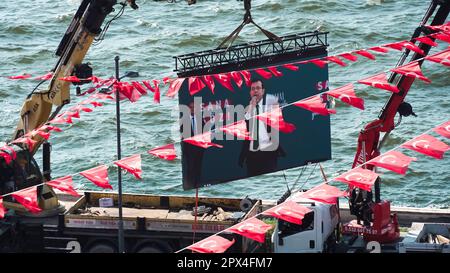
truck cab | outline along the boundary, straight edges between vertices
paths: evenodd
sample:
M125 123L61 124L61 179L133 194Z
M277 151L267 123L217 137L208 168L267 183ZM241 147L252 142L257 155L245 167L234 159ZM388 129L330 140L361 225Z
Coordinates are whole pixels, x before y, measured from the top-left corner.
M339 211L336 205L325 204L309 199L300 199L296 198L296 202L301 205L305 206L312 210L312 212L306 214L302 221L301 225L294 224L283 220L278 220L275 227L272 237L273 252L278 253L310 253L327 252L336 242L335 232L339 226Z

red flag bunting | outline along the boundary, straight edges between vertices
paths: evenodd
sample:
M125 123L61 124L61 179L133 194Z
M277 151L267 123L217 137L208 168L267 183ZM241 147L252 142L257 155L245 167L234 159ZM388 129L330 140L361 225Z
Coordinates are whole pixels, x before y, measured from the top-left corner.
M75 110L77 112L81 111L86 112L92 112L93 110L91 108L85 107L81 105L77 105L73 107L68 110Z
M78 77L74 76L69 76L65 77L59 78L59 80L70 82L74 82L77 83L81 81Z
M325 58L327 60L335 63L339 65L344 67L348 65L339 58L335 56L329 56Z
M434 47L436 47L438 44L434 41L428 37L424 36L425 37L421 37L415 38L415 40L427 45Z
M375 88L386 90L394 93L398 93L399 91L398 87L394 85L391 85L386 79L386 75L383 71L382 73L363 79L358 81L358 83L365 84L371 86Z
M224 73L220 74L214 74L213 77L223 86L227 89L231 91L233 91L234 90L231 83L231 78L230 74Z
M69 117L64 117L61 116L57 117L49 121L49 123L54 124L72 124L73 122L71 118Z
M230 73L231 77L239 88L241 88L243 83L243 79L242 78L241 73L237 72L238 71L234 71Z
M142 94L140 95L146 95L148 94L144 87L138 82L136 81L132 81L131 83L136 90Z
M360 168L356 168L346 172L343 174L335 178L334 180L349 184L350 185L360 188L367 191L371 191L371 187L375 182L379 175L369 170Z
M213 77L210 75L204 75L203 77L203 81L210 90L211 90L212 94L214 94L215 87L215 83Z
M23 79L27 79L31 77L33 75L29 74L22 74L24 75L10 76L9 75L8 79L14 79L12 80Z
M79 195L75 190L73 187L73 181L72 176L67 176L59 178L58 178L48 182L46 182L46 184L61 191L69 194L75 196L79 196Z
M11 194L11 195L15 200L21 204L28 210L33 213L38 213L43 210L39 207L37 200L37 187L35 186L33 187L27 188L16 192Z
M267 112L261 114L255 117L257 118L272 128L284 133L291 133L296 129L295 125L291 123L285 122L280 108L275 108L274 110Z
M312 211L312 210L304 206L302 206L292 201L287 201L282 203L263 212L263 214L272 216L276 218L281 219L294 224L300 225L302 224L302 220L306 214Z
M413 77L421 80L427 83L431 83L431 81L422 74L420 66L418 62L415 62L405 65L390 70L393 72L404 75L408 77Z
M114 84L114 89L118 89L119 92L119 98L122 99L124 98L120 96L121 95L127 98L128 99L133 103L139 100L141 96L141 93L132 85L126 82L118 82ZM116 94L116 90L114 90L115 95Z
M5 161L8 166L11 163L12 159L11 155L8 153L0 149L0 158L4 158Z
M252 140L247 129L246 121L242 120L219 128L219 130L224 132L235 136L240 139L248 140Z
M36 130L45 130L58 132L62 132L62 129L59 128L55 126L48 125L44 125L40 127Z
M445 23L447 24L439 25L433 25L435 26L428 25L425 27L427 27L433 30L438 31L446 32L450 32L450 22Z
M26 134L25 133L25 137L33 137L37 135L38 135L47 140L49 139L50 135L50 133L42 131L38 129L36 129Z
M141 158L141 154L137 154L114 162L114 164L120 167L130 173L134 175L137 179L141 180L142 178Z
M3 150L4 152L8 152L8 153L14 161L15 158L16 160L16 153L13 147L7 146L9 145L4 145L4 146L0 148L0 150Z
M307 61L310 62L316 65L321 68L324 68L328 63L329 62L319 59L314 59Z
M278 71L276 66L270 66L272 67L268 67L268 69L275 77L279 77L283 75L282 72Z
M105 99L115 100L114 99L111 95L110 95L102 93L97 93L92 95L91 94L90 98Z
M257 69L255 69L255 72L265 79L270 79L272 77L272 73L269 72L261 68Z
M11 142L11 143L16 144L22 143L27 145L30 152L33 150L34 146L35 145L37 141L32 140L31 138L25 137L20 137L22 138L18 138Z
M106 165L102 165L82 172L80 172L80 174L92 182L96 185L103 188L113 189L109 182L108 174Z
M177 156L176 155L174 144L169 144L164 146L158 147L148 151L149 154L156 156L162 159L164 159L170 161L174 160Z
M364 100L361 98L357 97L355 93L353 84L347 84L347 85L328 91L325 93L340 100L345 103L353 106L362 110L364 110Z
M425 59L426 59L433 62L439 63L446 66L450 66L450 48L436 54L425 57Z
M155 89L154 96L154 103L155 103L159 104L160 102L160 90L159 86L160 82L159 80L153 80L154 88Z
M272 226L263 222L263 221L259 220L255 218L251 218L227 229L227 231L228 231L239 234L243 236L259 242L264 244L265 238L265 233L272 228Z
M381 46L374 46L376 47L372 47L368 49L370 50L381 53L387 53L390 51L386 48Z
M299 69L299 67L295 65L291 64L284 64L283 67L293 71L298 71Z
M337 55L344 58L348 60L353 62L357 61L358 57L349 53L344 53L339 55Z
M450 149L450 146L432 136L424 134L409 141L403 144L401 147L416 151L416 152L433 157L437 159L443 159L444 153Z
M4 197L0 196L0 219L4 218L4 217L6 210L3 205L3 198Z
M234 244L235 240L230 241L222 237L215 235L207 238L187 247L187 249L189 249L195 251L199 253L224 253L230 246Z
M445 42L450 43L450 35L449 35L442 33L438 33L430 35L432 37Z
M320 185L315 187L305 192L300 192L296 194L295 193L294 200L298 200L302 198L304 198L309 199L328 204L336 204L337 202L337 198L340 197L344 197L348 196L348 193L340 190L337 188L326 184L322 184Z
M192 96L201 91L205 86L205 85L201 79L200 77L189 77L188 81L189 87L189 92L191 96Z
M251 73L249 71L243 70L241 71L239 71L241 75L242 75L247 86L251 86Z
M374 158L367 162L367 164L374 165L400 174L405 175L409 165L412 161L416 161L416 158L407 156L397 151L391 151Z
M294 103L295 106L300 107L312 112L322 115L336 114L336 110L334 109L328 109L320 96L313 96L313 97L305 99L295 102Z
M449 121L445 123L441 125L432 130L439 134L447 138L450 138L450 121Z
M99 83L103 81L102 79L98 77L93 75L93 76L87 78L87 80L89 80L93 83Z
M170 78L171 77L165 77L162 79L164 84L166 84L172 81Z
M376 59L374 55L369 52L365 50L357 50L359 51L355 51L355 53L367 58L371 60L375 60Z
M223 148L223 146L211 142L211 133L210 131L199 135L196 135L192 137L184 139L183 141L190 144L200 147L205 149L211 147Z
M425 55L424 51L410 41L402 41L400 42L393 43L389 44L384 45L387 47L389 47L400 51L404 48L408 49L421 55Z
M71 112L73 111L66 111L62 114L58 116L66 116L68 118L80 118L79 111Z
M48 80L52 78L53 76L53 72L50 72L44 75L40 76L39 76L33 79L40 80Z
M169 86L168 91L166 94L166 96L170 97L174 97L179 91L185 79L186 78L177 78L171 82Z

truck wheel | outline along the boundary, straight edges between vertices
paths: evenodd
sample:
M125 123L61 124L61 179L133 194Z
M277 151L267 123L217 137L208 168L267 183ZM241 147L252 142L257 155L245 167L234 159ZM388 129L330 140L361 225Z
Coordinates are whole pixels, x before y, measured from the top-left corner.
M116 253L116 251L115 247L110 244L103 242L98 242L100 243L96 243L89 248L88 253Z
M159 247L155 245L144 245L138 249L136 253L166 253L168 252Z

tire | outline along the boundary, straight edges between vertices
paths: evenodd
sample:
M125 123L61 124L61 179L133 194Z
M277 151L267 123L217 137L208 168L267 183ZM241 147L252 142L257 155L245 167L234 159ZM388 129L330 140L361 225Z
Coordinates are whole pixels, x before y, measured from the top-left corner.
M114 246L108 243L102 242L98 242L100 243L95 243L91 246L87 252L88 253L115 253L117 252Z

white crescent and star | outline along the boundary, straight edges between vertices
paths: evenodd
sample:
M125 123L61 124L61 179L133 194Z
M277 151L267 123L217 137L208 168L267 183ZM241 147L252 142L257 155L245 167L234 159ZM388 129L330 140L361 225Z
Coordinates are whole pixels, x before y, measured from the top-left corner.
M397 162L396 158L397 160L396 156L392 155L385 155L381 157L379 161L381 163L388 163L395 164ZM392 158L392 160L390 160L388 159ZM388 160L390 161L387 161Z
M418 147L416 146L420 143L427 143L423 145L423 148L428 149L430 145L428 143L430 142L427 140L418 140L416 141L415 141L411 144L413 148L418 149L422 147Z

